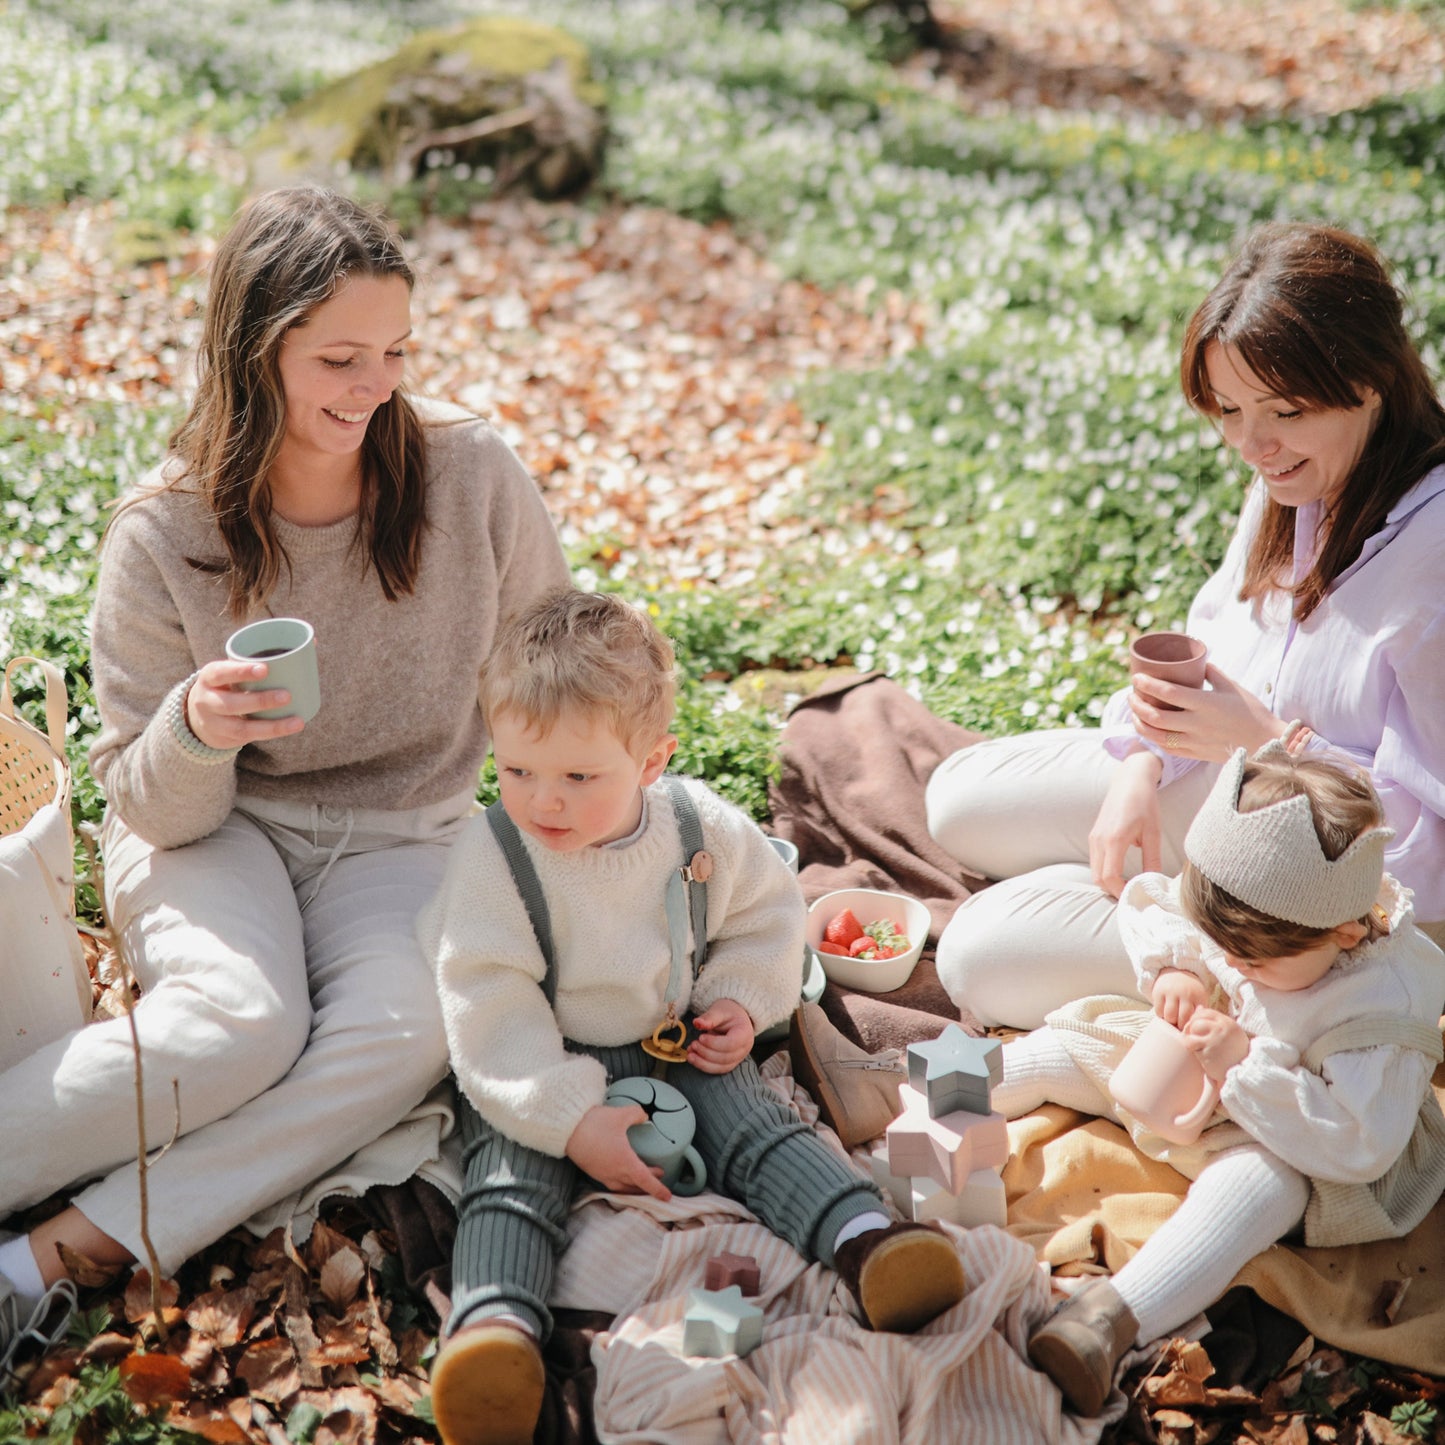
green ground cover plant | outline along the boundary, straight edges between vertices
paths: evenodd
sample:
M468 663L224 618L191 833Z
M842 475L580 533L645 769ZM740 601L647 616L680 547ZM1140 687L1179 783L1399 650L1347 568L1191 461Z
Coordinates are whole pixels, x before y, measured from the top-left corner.
M1444 188L1436 152L1445 92L1397 97L1345 116L1219 125L1097 112L972 111L906 83L889 61L898 33L856 22L842 5L537 1L528 13L565 25L589 44L612 103L606 193L737 226L791 276L923 303L930 321L918 345L877 371L815 377L802 402L824 430L825 460L796 495L795 507L827 520L738 587L671 588L665 561L641 552L611 569L604 584L653 599L692 679L682 710L683 757L760 815L773 758L777 701L761 719L726 682L753 668L842 661L887 670L936 710L985 731L1089 721L1122 677L1121 644L1130 627L1172 625L1221 551L1239 505L1243 477L1179 398L1174 363L1180 323L1246 227L1274 216L1325 218L1375 235L1408 284L1428 359L1438 367L1445 330ZM0 189L7 209L110 201L120 222L157 236L218 229L240 196L244 176L203 160L191 142L202 131L240 143L285 104L322 81L386 52L415 30L465 16L463 0L318 0L270 6L207 0L202 23L179 26L163 1L18 0L0 15ZM113 405L78 417L7 402L0 426L0 502L5 519L0 652L35 649L69 664L77 761L96 723L86 675L85 618L103 502L156 456L175 411ZM393 202L410 215L463 202L479 178L437 171ZM81 781L81 813L97 811L95 790Z

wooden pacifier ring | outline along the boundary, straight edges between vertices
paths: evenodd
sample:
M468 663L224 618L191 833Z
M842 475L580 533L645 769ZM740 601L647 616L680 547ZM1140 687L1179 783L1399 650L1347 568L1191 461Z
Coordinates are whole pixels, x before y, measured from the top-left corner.
M665 1020L655 1028L650 1038L643 1040L641 1046L650 1056L669 1062L681 1062L686 1060L687 1054L685 1043L687 1032L686 1024L680 1018L669 1021ZM674 1031L677 1037L671 1039L665 1036Z

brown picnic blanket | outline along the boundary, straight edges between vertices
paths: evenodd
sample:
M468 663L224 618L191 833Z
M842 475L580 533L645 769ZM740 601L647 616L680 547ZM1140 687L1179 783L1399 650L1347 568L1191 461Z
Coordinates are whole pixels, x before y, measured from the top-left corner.
M864 995L829 984L821 1003L836 1025L870 1051L936 1036L942 1017L979 1032L976 1022L944 995L932 967L932 948L953 911L982 880L964 877L926 832L923 797L928 777L942 759L980 736L936 717L895 683L875 673L837 680L795 706L783 732L780 775L771 791L774 830L799 845L801 885L809 901L836 887L884 887L923 898L933 917L928 950L906 986L887 995ZM1011 1232L1061 1275L1117 1270L1172 1211L1188 1185L1178 1173L1137 1153L1123 1129L1107 1121L1051 1107L1010 1125L1011 1160L1004 1172ZM1331 1345L1408 1368L1445 1376L1445 1205L1444 1201L1406 1238L1330 1250L1278 1245L1248 1265L1236 1280ZM1394 1296L1394 1321L1386 1322L1381 1303ZM1434 1081L1445 1102L1444 1065Z

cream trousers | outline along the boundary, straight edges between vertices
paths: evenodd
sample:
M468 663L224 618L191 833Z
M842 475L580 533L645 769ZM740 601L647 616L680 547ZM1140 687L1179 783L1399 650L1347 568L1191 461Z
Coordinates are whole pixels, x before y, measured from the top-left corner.
M1088 836L1118 763L1105 751L1097 729L1066 729L1036 732L981 742L951 755L933 772L926 789L927 824L932 837L968 870L1000 881L971 897L958 910L939 939L937 975L955 1004L969 1008L982 1024L1037 1028L1052 1009L1079 997L1109 993L1137 996L1135 977L1116 927L1114 898L1093 882L1089 867ZM1202 764L1159 792L1164 872L1177 873L1182 866L1183 837L1219 770ZM1142 868L1138 850L1131 850L1125 871L1131 876Z
M103 832L108 914L143 989L136 1013L143 1062L148 1150L156 1151L178 1132L172 1147L148 1168L149 1232L166 1273L266 1205L302 1187L392 1126L444 1076L447 1049L431 972L413 936L416 914L440 884L448 846L471 806L470 796L410 812L336 809L244 798L216 832L181 849L155 850L110 815ZM128 1021L123 1018L93 1023L26 1058L0 1078L0 1215L100 1175L74 1202L92 1223L144 1259L140 1233L134 1060Z

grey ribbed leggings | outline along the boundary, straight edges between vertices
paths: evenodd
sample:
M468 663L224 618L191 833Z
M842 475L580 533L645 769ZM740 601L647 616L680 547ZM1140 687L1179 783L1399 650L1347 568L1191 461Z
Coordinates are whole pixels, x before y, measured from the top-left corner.
M706 1074L688 1065L669 1065L666 1078L686 1096L698 1119L694 1144L708 1169L709 1188L738 1200L806 1257L831 1265L834 1239L847 1222L865 1213L885 1209L878 1189L835 1155L763 1081L750 1057L726 1075ZM466 1176L453 1258L452 1309L447 1334L488 1315L513 1314L533 1324L540 1340L549 1336L553 1323L547 1304L557 1256L566 1245L565 1217L584 1177L570 1159L549 1156L514 1142L486 1124L462 1095L458 1097ZM608 1048L568 1043L568 1050L600 1059L610 1080L651 1073L655 1062L636 1044Z

